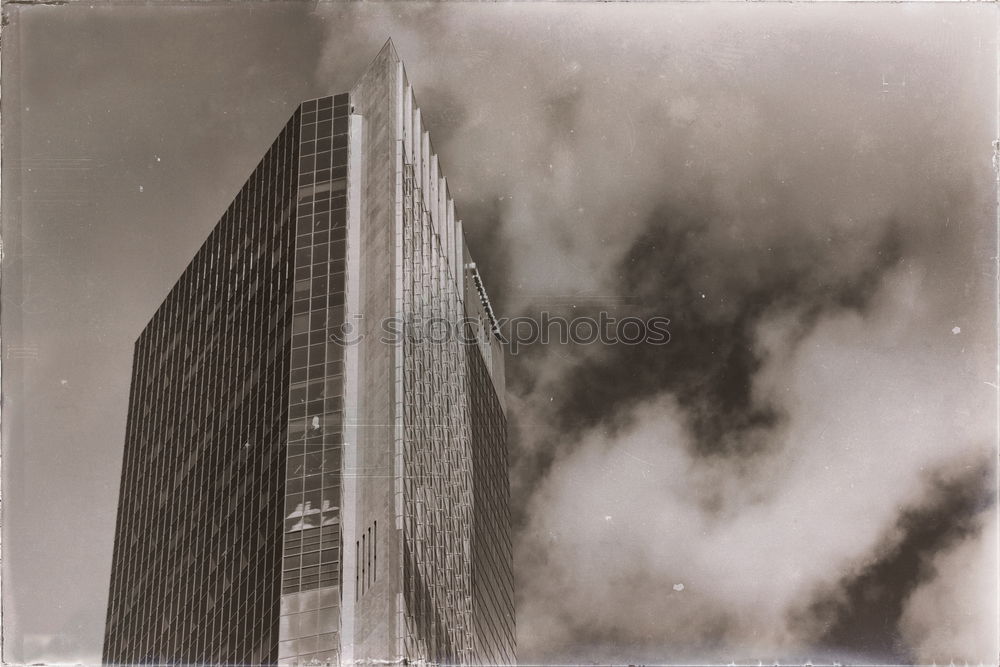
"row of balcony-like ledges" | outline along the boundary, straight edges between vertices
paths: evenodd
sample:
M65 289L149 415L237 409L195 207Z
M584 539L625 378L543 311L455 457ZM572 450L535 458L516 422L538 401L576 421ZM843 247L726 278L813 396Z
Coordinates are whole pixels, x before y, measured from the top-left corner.
M404 438L402 479L404 594L406 609L400 653L433 661L478 662L473 615L473 437L470 407L471 354L482 355L479 348L462 345L456 329L469 313L477 317L481 334L476 339L497 357L491 366L502 365L502 353L492 335L492 326L479 295L474 304L467 303L467 250L461 222L456 220L454 204L410 88L401 72L401 132L403 252L403 314L416 335L405 338ZM505 424L501 414L481 413L497 421L492 430L502 435L494 444L505 448ZM443 321L453 325L448 336L438 337L430 324ZM500 471L506 484L506 469Z

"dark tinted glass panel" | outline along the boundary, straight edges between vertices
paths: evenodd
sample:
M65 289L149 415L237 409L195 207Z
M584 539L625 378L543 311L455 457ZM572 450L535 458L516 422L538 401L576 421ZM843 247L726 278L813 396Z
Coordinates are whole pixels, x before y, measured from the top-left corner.
M136 341L103 659L110 663L188 663L265 664L277 661L283 500L285 492L287 406L292 323L294 230L300 131L298 112L289 121Z

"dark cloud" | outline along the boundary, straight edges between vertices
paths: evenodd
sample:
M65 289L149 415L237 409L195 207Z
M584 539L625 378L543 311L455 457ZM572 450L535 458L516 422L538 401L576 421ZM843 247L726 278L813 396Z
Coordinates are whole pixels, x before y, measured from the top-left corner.
M777 415L765 406L754 406L751 395L751 383L762 362L754 346L755 329L763 318L795 313L801 337L821 315L847 307L863 311L885 272L895 267L902 257L900 225L887 225L867 260L847 275L835 275L841 255L834 242L811 243L811 239L790 234L782 245L764 249L747 248L736 250L717 246L706 231L719 220L700 212L658 209L653 215L619 265L620 291L636 300L632 314L645 318L666 315L671 318L671 342L665 346L613 346L596 358L590 358L569 377L570 392L560 397L559 414L561 427L590 427L634 402L672 389L683 407L691 411L693 429L705 454L725 453L732 444L725 436L775 424ZM709 296L698 287L703 282L723 286Z
M797 328L787 344L794 346L820 317L848 309L863 314L885 273L897 267L903 256L903 223L879 221L882 232L864 262L850 262L848 272L839 271L843 240L790 234L766 248L726 247L711 237L713 227L724 223L719 214L704 207L663 204L653 212L615 270L613 292L628 296L626 304L563 306L556 309L562 316L598 318L600 309L616 317L669 317L671 340L666 346L648 344L601 346L571 365L561 377L561 389L542 410L571 445L573 436L602 425L609 428L634 405L668 391L676 396L694 436L692 446L702 456L751 456L768 447L782 415L778 407L753 400L753 379L764 361L755 340L757 328L764 319L793 315ZM534 367L549 351L539 347L529 348L512 362L511 391L531 396L538 378ZM557 447L525 451L526 460L518 461L525 487L543 478L560 451ZM784 223L794 230L794 220Z
M820 596L806 609L804 625L819 630L816 644L831 651L852 650L891 664L915 664L920 658L906 640L901 623L908 600L915 590L937 576L932 564L934 556L983 531L982 522L991 520L983 511L994 506L996 483L995 459L986 457L958 472L936 471L926 498L921 505L904 510L898 519L886 546L875 560L838 582L831 592Z

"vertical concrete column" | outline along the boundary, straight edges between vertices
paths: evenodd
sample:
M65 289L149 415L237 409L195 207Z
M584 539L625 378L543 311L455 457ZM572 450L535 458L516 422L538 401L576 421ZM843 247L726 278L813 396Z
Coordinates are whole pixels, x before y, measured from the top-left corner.
M415 188L423 188L422 174L423 172L422 166L423 154L423 129L422 125L421 112L419 108L414 107L413 113L412 130L412 135L411 139L413 151L413 157L412 164L414 169Z
M430 190L430 145L429 134L427 131L423 131L421 139L421 182L422 198L425 203L428 201L428 194Z
M461 237L459 225L455 218L454 200L449 196L447 200L446 218L449 227L452 231L452 242L450 245L450 250L449 261L452 268L453 277L456 287L458 299L461 303L463 295L461 289L461 262L459 249L461 245Z
M341 554L343 566L341 625L341 665L348 665L354 662L353 648L355 633L355 606L356 594L355 575L358 565L353 545L357 538L357 482L358 466L360 375L360 345L356 342L344 346L344 391L342 489L343 506L341 510L343 537ZM348 126L348 158L345 279L345 321L355 328L355 335L361 329L361 241L363 181L363 119L361 115L351 114Z
M430 158L429 171L429 177L427 200L427 207L431 218L432 226L440 238L442 231L442 227L438 211L438 194L440 182L440 174L437 154L432 154Z
M412 89L410 85L405 85L403 96L403 133L404 161L411 164L413 163L413 101Z
M449 245L451 232L447 224L445 212L445 208L442 204L443 200L446 196L447 188L446 181L442 176L437 180L436 199L433 203L437 218L439 222L438 226L440 231L441 252L443 256L443 263L449 276L450 276L450 256L447 249Z
M464 226L461 220L455 222L456 230L456 245L455 252L456 282L456 287L460 301L464 307L465 303L465 269L464 265L465 249ZM452 202L450 209L450 217L454 217L454 206ZM466 315L463 308L462 317Z
M448 216L450 198L448 194L447 181L442 176L439 192L439 199L438 206L442 224L446 231L443 252L446 255L450 281L454 284L454 239L455 233L453 217Z

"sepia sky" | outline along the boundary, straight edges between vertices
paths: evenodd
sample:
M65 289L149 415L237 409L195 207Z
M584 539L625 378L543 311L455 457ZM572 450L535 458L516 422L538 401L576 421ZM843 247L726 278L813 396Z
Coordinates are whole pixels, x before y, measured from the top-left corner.
M997 648L995 196L991 141L997 136L997 7L980 4L449 4L208 3L186 5L6 6L3 33L3 534L4 658L10 662L100 662L133 341L300 100L346 90L390 36L404 62L494 304L500 315L630 316L671 318L668 346L532 345L507 360L520 663L819 662L994 662Z

